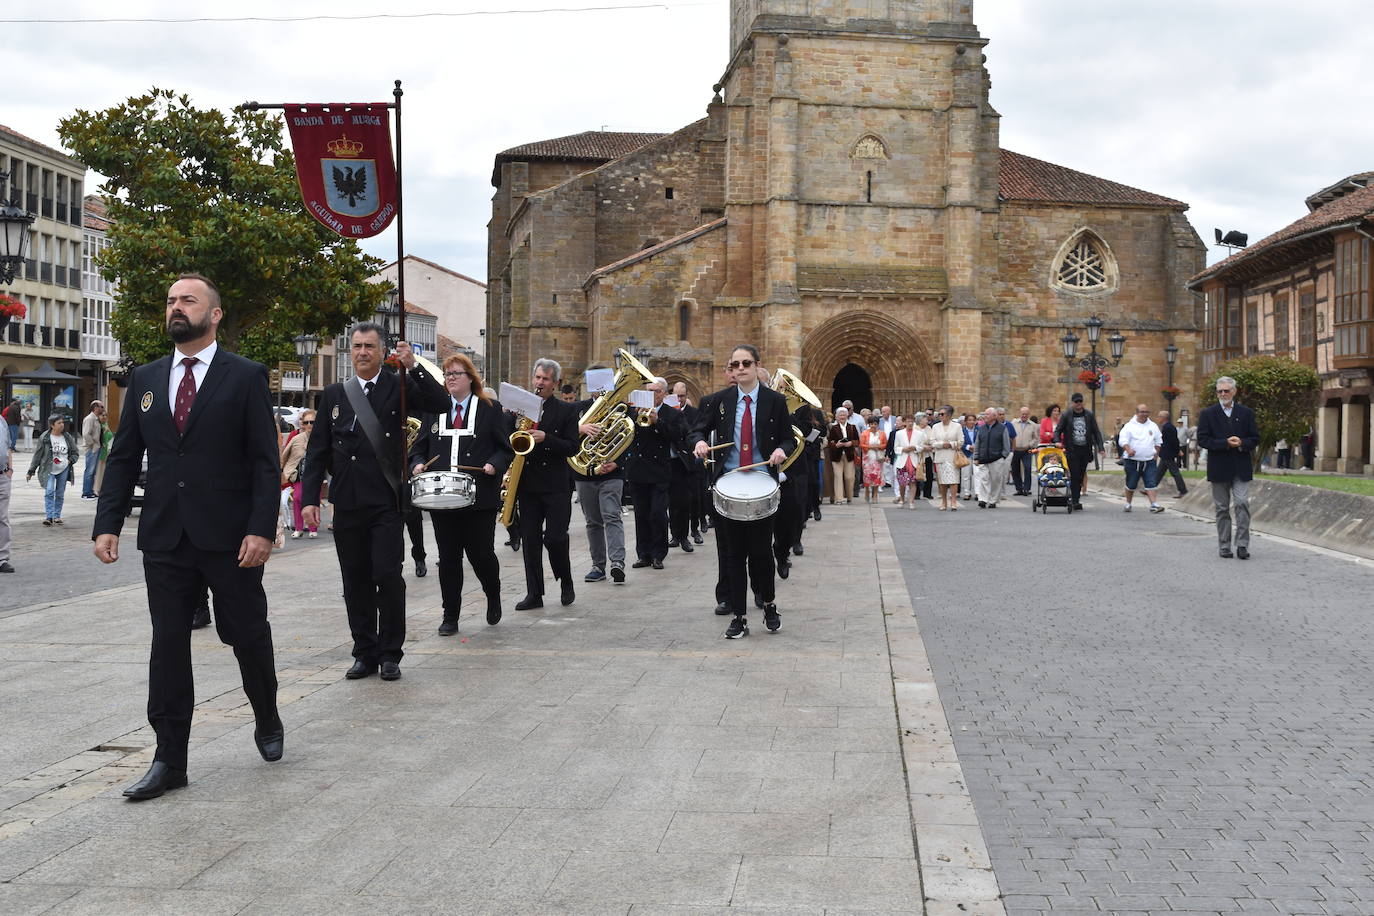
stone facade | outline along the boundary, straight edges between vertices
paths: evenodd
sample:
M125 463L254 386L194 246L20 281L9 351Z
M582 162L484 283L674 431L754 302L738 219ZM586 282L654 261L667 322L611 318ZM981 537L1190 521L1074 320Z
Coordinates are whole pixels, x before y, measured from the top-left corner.
M829 405L843 397L905 411L945 401L963 407L1063 401L1070 386L1059 338L1094 313L1129 337L1127 357L1106 392L1156 402L1167 379L1163 347L1172 342L1184 350L1174 381L1186 390L1196 380L1199 300L1183 283L1204 265L1204 248L1183 215L1186 204L1001 150L979 35L968 2L892 0L734 0L730 63L702 120L665 136L587 134L530 144L498 155L490 236L489 331L494 336L492 378L522 379L537 356L557 358L574 384L588 366L604 365L630 336L648 350L650 368L699 392L719 388L720 364L738 341L759 344L766 366L792 368ZM1104 262L1103 282L1069 287L1055 278L1065 259L1084 254ZM639 139L633 152L612 148Z

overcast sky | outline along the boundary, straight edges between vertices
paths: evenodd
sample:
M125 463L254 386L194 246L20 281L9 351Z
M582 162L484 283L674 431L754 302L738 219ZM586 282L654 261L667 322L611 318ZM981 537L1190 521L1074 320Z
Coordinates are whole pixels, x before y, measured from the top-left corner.
M728 0L670 0L650 8L356 21L189 23L13 22L41 18L352 15L503 10L644 4L644 0L394 0L385 5L348 0L240 0L235 4L129 0L120 3L8 0L0 7L8 76L0 93L0 123L55 146L57 120L79 109L103 109L155 86L187 93L199 107L228 107L250 98L264 102L389 100L392 79L404 80L407 250L484 281L493 156L511 145L588 130L671 131L701 117L728 59ZM1374 86L1366 67L1374 33L1368 4L1359 0L1095 0L975 0L975 21L985 38L1003 147L1186 201L1193 225L1210 245L1213 227L1243 230L1255 241L1304 214L1305 196L1353 172L1374 169ZM393 260L395 239L390 231L365 243L368 252Z

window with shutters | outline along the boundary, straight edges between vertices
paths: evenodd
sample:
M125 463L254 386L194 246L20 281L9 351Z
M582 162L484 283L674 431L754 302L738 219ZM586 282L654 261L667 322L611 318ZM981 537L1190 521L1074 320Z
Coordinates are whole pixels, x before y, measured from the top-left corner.
M1339 368L1349 368L1367 363L1374 357L1371 334L1374 317L1371 313L1370 291L1370 240L1364 236L1353 235L1337 241L1335 246L1333 327L1335 365Z

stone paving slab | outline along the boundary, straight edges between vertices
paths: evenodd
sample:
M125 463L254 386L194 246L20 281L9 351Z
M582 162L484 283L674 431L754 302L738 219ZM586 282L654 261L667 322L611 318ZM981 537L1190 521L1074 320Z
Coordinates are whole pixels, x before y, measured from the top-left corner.
M0 615L0 654L25 675L0 682L3 709L26 708L34 727L5 718L12 740L0 753L0 910L13 901L26 912L352 913L391 907L405 912L640 913L922 912L922 870L936 869L941 894L955 894L939 871L986 870L981 860L923 858L912 800L959 795L961 780L910 790L903 753L917 721L931 747L950 744L935 695L894 690L894 654L924 658L909 609L906 629L892 627L905 587L855 599L851 579L891 574L893 547L882 513L856 506L829 508L778 594L785 629L732 642L720 639L725 621L711 614L714 547L669 556L667 571L633 570L626 586L578 583L578 602L524 613L511 610L523 589L519 555L500 549L507 614L498 627L486 627L473 577L458 638L438 638L438 574L416 580L407 565L410 631L400 683L343 680L350 654L331 541L289 541L266 568L288 749L280 765L258 759L232 653L207 630L193 634L198 702L190 756L190 786L149 803L127 804L118 793L148 765L152 736L144 721L147 625L141 582L10 608ZM574 570L586 571L586 549L574 524ZM975 834L932 835L941 850ZM121 568L138 565L130 529Z

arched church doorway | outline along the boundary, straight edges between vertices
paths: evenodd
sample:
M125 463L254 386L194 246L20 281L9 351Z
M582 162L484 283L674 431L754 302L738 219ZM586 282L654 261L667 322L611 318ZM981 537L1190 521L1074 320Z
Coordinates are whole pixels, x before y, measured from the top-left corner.
M845 364L834 376L830 406L832 411L846 400L852 401L856 411L874 407L871 379L867 371L855 363L850 362Z

